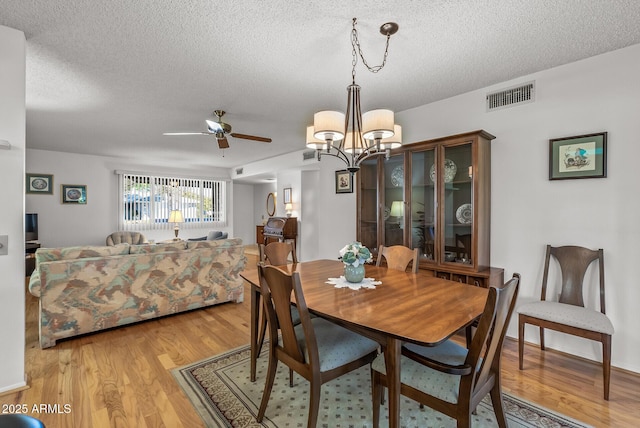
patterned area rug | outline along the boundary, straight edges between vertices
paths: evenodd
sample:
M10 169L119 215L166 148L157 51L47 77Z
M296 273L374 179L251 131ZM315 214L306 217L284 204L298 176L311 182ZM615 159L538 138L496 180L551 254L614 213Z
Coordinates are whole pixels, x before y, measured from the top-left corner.
M174 370L173 374L208 427L234 427L238 428L253 427L305 427L308 415L309 386L306 380L294 373L294 388L288 386L289 371L285 365L280 363L264 420L260 425L255 419L261 399L267 370L268 356L264 348L258 361L257 380L253 384L249 379L250 348L247 346ZM372 427L371 416L370 372L367 366L322 385L322 396L317 427L332 428L359 427ZM503 393L509 427L582 428L589 426ZM417 403L402 396L401 407L401 426L406 427L456 427L455 420L428 408L420 409ZM488 395L478 408L472 424L473 428L498 427ZM384 405L381 410L381 426L388 426L386 419L389 410Z

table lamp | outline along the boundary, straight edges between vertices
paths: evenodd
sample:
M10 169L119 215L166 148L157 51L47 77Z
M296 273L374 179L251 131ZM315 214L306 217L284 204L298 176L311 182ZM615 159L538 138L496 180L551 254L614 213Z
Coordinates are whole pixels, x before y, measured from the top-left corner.
M174 230L175 236L174 240L178 240L179 229L179 225L177 224L184 222L183 213L179 210L172 210L170 213L169 217L168 222L174 224Z

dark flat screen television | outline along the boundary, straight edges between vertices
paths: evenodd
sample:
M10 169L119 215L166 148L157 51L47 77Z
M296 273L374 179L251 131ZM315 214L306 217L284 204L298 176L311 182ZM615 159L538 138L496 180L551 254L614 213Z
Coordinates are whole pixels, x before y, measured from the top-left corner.
M25 213L25 241L33 241L38 240L38 213Z

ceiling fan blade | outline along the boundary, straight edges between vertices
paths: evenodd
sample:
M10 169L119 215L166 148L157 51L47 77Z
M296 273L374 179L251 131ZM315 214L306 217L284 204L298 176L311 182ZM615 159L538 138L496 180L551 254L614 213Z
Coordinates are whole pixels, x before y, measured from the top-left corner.
M268 143L272 142L272 138L261 137L243 134L235 133L231 133L230 135L235 138L239 138L244 139L256 141Z
M207 125L209 129L212 133L214 133L218 131L223 131L223 127L220 124L220 123L210 120L206 120Z
M221 149L229 148L229 144L227 138L226 140L226 137L224 138L217 139L220 150Z
M178 132L176 133L163 133L163 135L170 136L174 136L193 135L211 135L211 133L205 132Z

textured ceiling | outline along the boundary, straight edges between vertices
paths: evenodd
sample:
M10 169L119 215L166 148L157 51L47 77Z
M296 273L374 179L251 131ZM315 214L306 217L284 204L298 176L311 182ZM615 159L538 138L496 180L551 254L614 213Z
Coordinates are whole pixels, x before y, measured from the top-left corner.
M377 31L382 22L396 21L401 29L391 40L387 66L378 74L370 73L359 63L356 80L362 87L363 109L386 108L400 111L640 42L640 0L424 0L420 1L276 0L266 1L94 0L3 0L0 4L0 24L24 31L27 39L27 148L144 159L152 164L199 168L210 166L231 167L304 148L305 127L312 122L313 112L324 109L344 110L351 73L350 19L357 16L360 38L367 61L373 66L381 61L385 38ZM162 132L203 131L214 109L224 109L234 132L271 137L272 144L229 138L230 148L222 152L210 136L163 137Z

